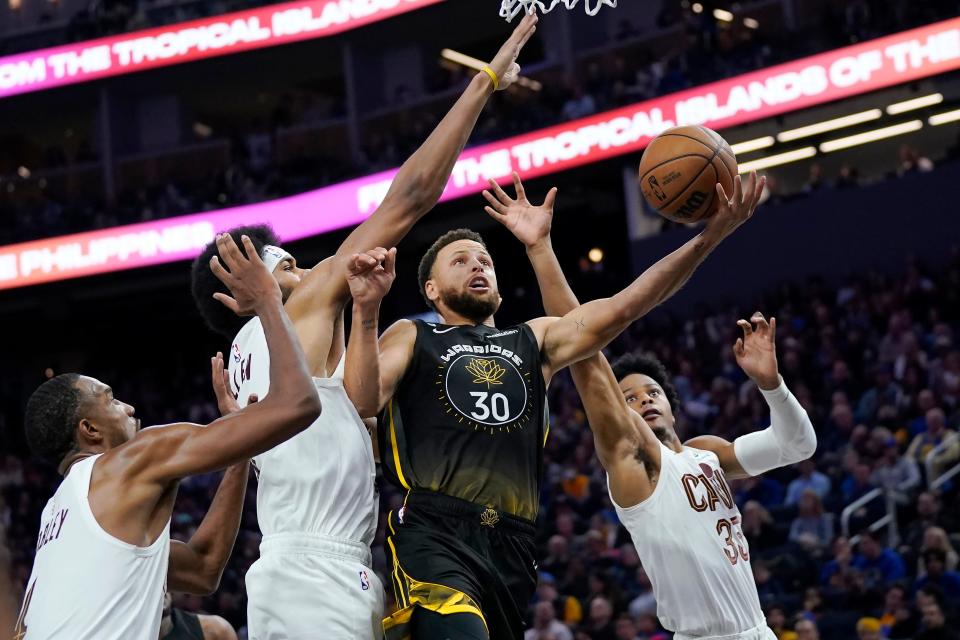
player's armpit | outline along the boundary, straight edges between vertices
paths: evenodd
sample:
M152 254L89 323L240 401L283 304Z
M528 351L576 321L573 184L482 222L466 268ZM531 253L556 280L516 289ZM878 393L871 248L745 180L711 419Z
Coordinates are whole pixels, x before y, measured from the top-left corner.
M721 466L728 479L740 479L749 477L736 455L734 444L720 437L709 435L704 435L693 438L686 442L684 446L710 451L717 455Z
M380 339L380 355L379 359L380 369L380 390L379 411L383 409L393 396L411 361L416 343L417 327L411 320L401 320L394 324L384 332Z
M604 355L600 353L570 367L574 382L583 402L588 421L592 429L598 457L608 474L611 492L615 501L622 507L632 506L646 499L652 492L661 461L660 444L655 435L643 419L628 407L611 368Z

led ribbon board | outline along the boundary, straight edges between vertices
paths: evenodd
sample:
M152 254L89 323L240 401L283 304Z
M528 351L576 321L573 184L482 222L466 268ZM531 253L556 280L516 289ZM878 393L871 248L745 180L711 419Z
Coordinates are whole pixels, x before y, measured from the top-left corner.
M457 163L441 200L449 200L480 192L486 187L485 178L506 178L515 170L527 179L542 176L627 153L640 151L657 133L676 125L704 124L721 129L919 79L960 68L960 17L928 26L724 80L567 123L466 150ZM381 202L398 170L392 170L293 196L264 203L0 247L0 289L16 287L191 258L217 233L237 225L269 221L285 242L357 224L368 217Z
M139 31L20 54L0 58L0 98L98 79L299 41L330 36L433 4L443 0L301 0Z

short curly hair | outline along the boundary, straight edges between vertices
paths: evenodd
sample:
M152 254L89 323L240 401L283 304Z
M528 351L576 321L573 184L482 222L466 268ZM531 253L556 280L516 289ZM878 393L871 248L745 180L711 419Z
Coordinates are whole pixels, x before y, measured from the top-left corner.
M663 389L672 411L676 414L679 408L680 402L679 395L675 387L670 380L670 377L664 365L655 357L639 354L629 353L622 356L612 363L613 372L618 382L630 375L636 374L645 375L651 378Z
M191 268L191 291L198 311L210 329L230 339L234 337L247 320L236 315L213 297L216 292L229 294L227 287L214 275L209 266L210 260L214 255L219 255L214 241L205 247L203 251L194 261ZM280 241L271 227L264 224L238 227L226 232L231 235L245 256L245 250L241 238L244 234L249 237L258 253L262 253L263 247L267 245L279 245Z
M35 390L28 400L25 411L25 432L28 445L33 454L51 464L58 465L76 446L76 427L83 398L83 394L78 386L80 375L75 373L60 374L48 380Z
M430 309L436 310L436 306L428 297L425 290L425 284L430 278L438 255L441 250L454 242L461 240L470 240L478 243L486 249L486 245L481 235L474 231L464 228L460 228L448 232L439 237L424 254L420 262L418 272L418 280L420 292Z

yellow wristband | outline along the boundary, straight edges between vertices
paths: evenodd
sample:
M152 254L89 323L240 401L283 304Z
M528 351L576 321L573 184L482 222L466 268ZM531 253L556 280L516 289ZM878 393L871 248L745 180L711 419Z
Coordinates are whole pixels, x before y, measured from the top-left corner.
M487 74L491 79L495 91L499 90L500 81L496 73L488 66L483 66L481 70Z

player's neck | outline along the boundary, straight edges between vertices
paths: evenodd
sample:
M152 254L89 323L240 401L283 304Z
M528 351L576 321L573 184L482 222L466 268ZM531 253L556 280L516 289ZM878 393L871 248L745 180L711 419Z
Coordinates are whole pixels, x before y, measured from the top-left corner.
M74 451L63 459L58 467L58 471L60 475L65 477L69 472L74 464L80 461L103 452L87 451Z
M495 327L494 317L491 316L481 322L475 320L461 315L451 310L447 309L439 312L440 317L442 324L453 326L478 326L482 325L491 327Z

